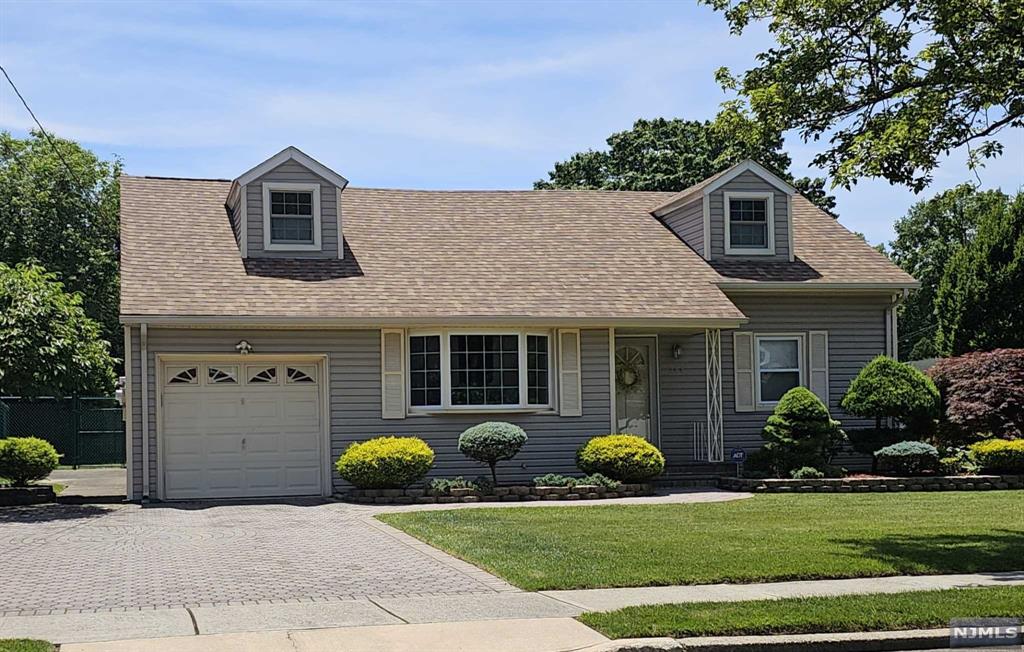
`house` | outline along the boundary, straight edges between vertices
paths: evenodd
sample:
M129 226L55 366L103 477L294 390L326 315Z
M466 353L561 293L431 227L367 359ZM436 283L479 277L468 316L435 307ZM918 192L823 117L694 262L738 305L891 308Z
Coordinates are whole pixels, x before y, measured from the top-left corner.
M673 474L708 473L735 448L757 449L764 421L783 392L802 384L820 396L847 426L857 425L837 405L849 381L872 356L896 351L895 306L917 282L761 165L747 160L683 192L541 191L418 191L350 187L346 178L291 146L233 180L122 177L122 318L125 333L129 497L175 499L331 494L345 483L333 473L333 462L350 443L385 434L423 436L438 454L434 475L478 475L482 470L456 451L459 432L483 420L507 420L523 426L531 438L518 457L502 466L508 480L574 470L574 453L589 437L610 432L636 432L660 447Z

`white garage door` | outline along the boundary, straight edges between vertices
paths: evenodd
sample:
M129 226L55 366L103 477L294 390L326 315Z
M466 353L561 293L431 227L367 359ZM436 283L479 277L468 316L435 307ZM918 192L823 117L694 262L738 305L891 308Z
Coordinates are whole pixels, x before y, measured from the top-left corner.
M321 393L317 364L309 362L226 363L176 360L163 366L161 451L165 499L293 496L321 494L322 458Z

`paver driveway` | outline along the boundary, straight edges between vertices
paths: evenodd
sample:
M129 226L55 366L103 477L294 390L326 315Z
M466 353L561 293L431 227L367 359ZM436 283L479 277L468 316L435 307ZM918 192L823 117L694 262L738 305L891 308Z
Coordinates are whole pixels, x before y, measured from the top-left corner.
M286 504L187 504L167 506L52 506L28 508L0 508L0 615L54 613L230 604L340 600L378 596L484 593L512 590L510 586L472 566L437 551L370 518L367 507L317 501L293 501Z

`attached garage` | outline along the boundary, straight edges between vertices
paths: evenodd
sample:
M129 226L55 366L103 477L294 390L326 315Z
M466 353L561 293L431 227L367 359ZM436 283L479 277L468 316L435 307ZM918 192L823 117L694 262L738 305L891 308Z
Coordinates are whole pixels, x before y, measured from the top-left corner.
M324 362L322 357L258 358L247 356L212 356L202 357L158 356L158 461L158 494L166 500L320 495L326 493L328 481Z

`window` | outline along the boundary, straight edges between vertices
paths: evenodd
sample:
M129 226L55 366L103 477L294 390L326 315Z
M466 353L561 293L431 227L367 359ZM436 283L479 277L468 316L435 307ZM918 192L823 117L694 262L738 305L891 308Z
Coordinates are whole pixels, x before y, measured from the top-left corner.
M309 244L313 243L312 204L312 192L295 192L271 191L271 241L275 243L296 243Z
M541 335L527 335L527 383L528 403L532 405L541 405L548 404L549 400L548 382L549 356L548 337Z
M438 334L428 336L413 336L409 338L410 372L410 404L415 407L432 406L441 406L441 362L440 343L441 339Z
M799 336L757 336L757 397L758 403L766 404L778 402L787 391L802 384L802 365L803 361L802 350L803 338Z
M774 236L773 193L736 193L724 192L723 197L726 214L725 232L726 236L726 253L738 255L761 255L774 253Z
M248 366L246 369L248 379L247 384L277 384L277 366L257 366L259 367Z
M286 251L320 250L320 188L318 184L289 183L263 183L264 219L264 249Z
M550 339L547 334L504 332L478 333L444 332L412 335L408 338L409 386L409 401L411 408L428 407L445 409L546 407L550 405Z
M208 367L208 384L237 384L237 368L233 366L211 366Z

